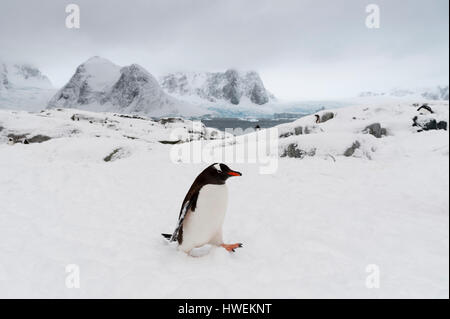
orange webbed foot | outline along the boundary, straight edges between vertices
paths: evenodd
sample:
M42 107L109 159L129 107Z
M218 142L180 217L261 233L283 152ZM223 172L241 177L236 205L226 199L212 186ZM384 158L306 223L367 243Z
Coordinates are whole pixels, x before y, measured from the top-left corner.
M231 252L235 252L235 251L236 248L240 248L244 246L243 245L242 243L237 243L235 244L223 244L220 246L224 248L228 251Z

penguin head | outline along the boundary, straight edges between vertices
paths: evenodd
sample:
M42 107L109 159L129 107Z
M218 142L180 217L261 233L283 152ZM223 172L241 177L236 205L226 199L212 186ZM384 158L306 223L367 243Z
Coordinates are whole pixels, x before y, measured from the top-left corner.
M216 181L217 184L224 184L227 179L231 177L237 176L241 176L243 175L239 172L235 171L231 169L226 165L222 163L215 163L207 168L204 173L206 173L208 176L210 180Z

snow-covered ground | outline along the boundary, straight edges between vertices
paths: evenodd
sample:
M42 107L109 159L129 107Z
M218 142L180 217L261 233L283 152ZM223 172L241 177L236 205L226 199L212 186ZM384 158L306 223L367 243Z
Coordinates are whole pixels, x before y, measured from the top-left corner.
M231 254L220 248L205 248L195 257L188 256L163 240L160 233L174 230L182 200L193 180L207 164L176 163L169 157L174 146L158 142L174 140L171 132L175 129L186 130L182 139L189 138L189 121L163 123L74 110L51 110L36 114L0 110L0 297L55 297L70 298L93 297L182 298L290 298L449 297L449 131L439 130L418 133L411 125L418 108L406 103L343 108L334 111L334 119L316 125L314 115L280 127L279 151L280 155L292 145L308 154L302 158L279 157L275 174L261 175L259 164L230 164L231 168L243 172L242 177L229 180L229 205L224 227L224 238L228 243L243 242L245 247ZM78 264L80 272L80 288L66 288L66 266ZM449 102L430 103L435 113L429 117L449 122ZM14 134L14 142L44 134L52 139L41 143L8 145L8 134ZM366 126L379 122L387 135L379 138L363 132ZM368 289L366 279L372 278L379 269L379 288ZM348 157L343 155L356 141L361 145ZM204 129L204 136L210 138L213 131ZM303 134L295 133L301 125Z

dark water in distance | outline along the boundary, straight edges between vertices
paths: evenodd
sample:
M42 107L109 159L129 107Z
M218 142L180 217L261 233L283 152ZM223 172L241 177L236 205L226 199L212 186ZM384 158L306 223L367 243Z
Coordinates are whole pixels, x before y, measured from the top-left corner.
M295 118L285 119L263 119L247 120L235 118L214 118L210 119L202 119L201 121L208 127L215 128L224 131L228 128L233 129L240 128L243 130L250 128L255 128L258 124L260 128L270 128L281 124L288 123L292 122L296 120Z

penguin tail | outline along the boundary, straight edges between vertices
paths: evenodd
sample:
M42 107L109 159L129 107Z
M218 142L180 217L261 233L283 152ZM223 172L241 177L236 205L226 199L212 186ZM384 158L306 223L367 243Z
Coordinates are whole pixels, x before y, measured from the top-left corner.
M170 240L172 236L172 234L165 234L163 233L161 234L165 239Z

